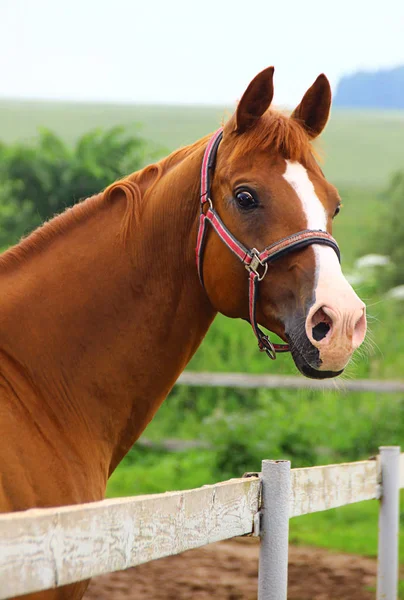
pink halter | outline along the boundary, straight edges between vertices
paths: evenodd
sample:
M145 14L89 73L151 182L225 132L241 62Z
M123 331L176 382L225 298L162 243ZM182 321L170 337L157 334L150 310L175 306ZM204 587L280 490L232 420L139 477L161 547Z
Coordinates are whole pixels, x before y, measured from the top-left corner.
M340 260L340 252L336 241L328 232L320 230L306 230L298 232L280 240L267 247L261 252L254 248L248 249L236 239L226 227L214 209L210 193L210 179L213 174L218 147L223 136L223 129L221 128L211 137L204 154L201 172L201 211L196 249L196 260L200 281L203 286L203 254L204 244L208 222L210 224L225 244L243 263L248 273L249 287L249 321L257 338L259 349L266 352L271 359L276 359L276 353L289 351L289 344L273 344L268 336L264 334L258 326L256 320L256 305L258 294L258 284L267 275L268 264L290 253L304 248L312 244L320 244L327 245L334 249Z

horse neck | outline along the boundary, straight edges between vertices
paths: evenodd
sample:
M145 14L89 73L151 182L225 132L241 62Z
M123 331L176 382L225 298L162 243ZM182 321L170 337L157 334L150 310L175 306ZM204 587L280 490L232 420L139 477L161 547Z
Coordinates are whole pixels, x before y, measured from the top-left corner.
M40 403L41 413L45 410L69 438L73 436L85 438L85 455L98 454L110 473L142 432L201 342L215 314L198 279L195 263L195 246L198 218L198 181L203 149L199 148L184 159L176 162L147 191L124 242L122 238L122 223L127 217L128 191L135 181L115 185L113 194L93 214L54 238L47 248L23 262L15 272L0 274L4 288L10 290L11 301L2 313L2 356L11 357L27 372L36 396L27 398L27 402ZM18 376L11 368L8 377ZM68 439L70 443L79 444L77 439ZM89 450L90 439L94 446Z

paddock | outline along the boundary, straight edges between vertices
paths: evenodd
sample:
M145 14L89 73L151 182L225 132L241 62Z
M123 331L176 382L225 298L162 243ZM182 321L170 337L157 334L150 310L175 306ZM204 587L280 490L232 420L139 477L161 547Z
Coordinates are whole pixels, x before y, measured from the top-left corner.
M377 498L380 502L377 599L393 600L397 595L398 559L399 489L404 487L404 456L398 447L381 447L378 456L366 461L307 468L292 469L289 461L263 461L261 472L191 490L110 500L80 505L46 509L33 509L23 512L6 514L0 517L0 599L59 586L107 573L124 569L218 541L249 535L261 537L258 587L258 600L287 600L288 529L289 518Z

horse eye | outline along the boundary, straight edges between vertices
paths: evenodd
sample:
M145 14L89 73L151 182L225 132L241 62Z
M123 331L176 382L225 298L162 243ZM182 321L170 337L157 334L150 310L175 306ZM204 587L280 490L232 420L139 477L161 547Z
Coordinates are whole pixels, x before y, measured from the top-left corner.
M241 209L251 209L256 207L258 203L257 202L251 192L250 192L246 190L241 190L237 192L236 192L235 196L237 203Z
M333 216L334 217L338 215L341 209L341 205L338 205Z

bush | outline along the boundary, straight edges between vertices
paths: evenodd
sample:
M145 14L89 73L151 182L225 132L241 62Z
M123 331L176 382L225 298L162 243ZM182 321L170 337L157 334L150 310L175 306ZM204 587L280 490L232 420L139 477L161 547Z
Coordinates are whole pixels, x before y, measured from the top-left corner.
M401 216L404 210L404 171L400 171L392 177L390 185L381 197L384 204L383 210L381 215L377 222L373 235L369 237L368 248L371 253L375 250L381 254L387 255L391 261L391 267L380 272L379 287L383 289L404 284L404 222Z
M18 143L10 146L0 145L0 229L2 233L0 237L0 246L4 247L19 240L22 234L26 234L46 220L82 199L99 192L117 179L144 166L151 156L146 142L139 137L126 137L122 128L116 127L107 131L95 130L86 134L80 138L72 149L53 133L43 129L35 146L29 146Z

